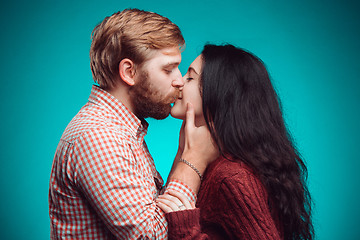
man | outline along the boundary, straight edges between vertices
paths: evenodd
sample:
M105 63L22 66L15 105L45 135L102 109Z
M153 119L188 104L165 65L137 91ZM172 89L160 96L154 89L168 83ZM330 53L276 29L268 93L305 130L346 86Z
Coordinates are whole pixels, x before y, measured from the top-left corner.
M184 40L178 27L166 18L154 13L133 9L127 9L104 19L94 30L90 52L91 68L94 79L100 86L93 86L88 102L71 121L64 132L56 151L53 163L50 182L49 202L51 225L51 238L98 239L166 239L167 224L163 212L155 205L156 198L163 191L176 191L186 196L194 203L200 183L200 178L210 160L216 157L216 151L212 145L210 135L206 128L197 128L194 124L193 110L190 105L185 130L185 146L181 156L184 160L175 163L167 185L163 188L163 181L156 169L152 158L148 151L144 138L148 125L144 118L151 117L158 119L165 119L170 113L171 105L179 95L184 83L178 67L181 61L181 48L184 44Z

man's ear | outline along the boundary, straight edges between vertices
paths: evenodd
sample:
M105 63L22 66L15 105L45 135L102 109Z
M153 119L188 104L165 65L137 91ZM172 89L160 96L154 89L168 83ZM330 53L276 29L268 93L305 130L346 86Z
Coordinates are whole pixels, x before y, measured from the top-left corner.
M133 86L135 83L135 65L131 59L125 58L119 64L119 74L122 81L123 81L130 86Z

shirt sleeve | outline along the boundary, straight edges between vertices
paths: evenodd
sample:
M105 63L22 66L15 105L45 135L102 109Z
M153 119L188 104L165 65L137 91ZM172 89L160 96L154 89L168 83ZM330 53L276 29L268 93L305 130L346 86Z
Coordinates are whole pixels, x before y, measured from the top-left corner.
M196 195L192 189L186 184L181 181L176 179L172 179L167 185L166 189L165 190L165 194L169 189L174 190L184 194L189 200L190 202L194 202L195 203L197 198Z
M138 165L128 141L116 135L115 133L105 129L96 129L88 132L79 138L74 149L74 155L77 161L75 168L75 183L81 190L85 197L96 213L103 221L114 236L119 239L141 239L145 238L154 239L167 239L167 223L163 212L155 204L154 199L157 195L150 182L155 180L149 178Z

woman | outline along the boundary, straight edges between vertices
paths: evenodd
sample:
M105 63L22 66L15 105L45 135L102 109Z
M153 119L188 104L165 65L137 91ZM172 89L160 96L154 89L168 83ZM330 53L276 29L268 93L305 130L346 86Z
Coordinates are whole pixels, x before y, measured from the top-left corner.
M201 55L194 60L185 76L185 84L181 96L174 104L171 113L173 117L185 119L186 104L191 103L195 111L196 125L207 125L222 155L208 166L203 176L198 175L203 178L195 208L186 198L174 192L160 196L157 200L159 207L165 212L168 223L169 239L312 239L313 231L311 220L311 205L309 192L305 184L307 169L298 152L294 147L290 136L285 126L278 98L263 64L258 58L248 52L230 45L222 46L206 45ZM187 164L196 171L196 166Z

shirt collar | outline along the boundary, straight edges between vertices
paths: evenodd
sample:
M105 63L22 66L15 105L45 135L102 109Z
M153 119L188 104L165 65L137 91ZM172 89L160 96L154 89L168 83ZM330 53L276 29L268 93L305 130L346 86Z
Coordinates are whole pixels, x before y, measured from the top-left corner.
M143 138L147 132L148 124L145 120L141 120L134 115L127 107L112 95L106 91L95 85L93 85L88 101L94 104L99 105L104 107L113 114L116 119L112 119L119 124L124 122L129 129L133 136L139 137Z

